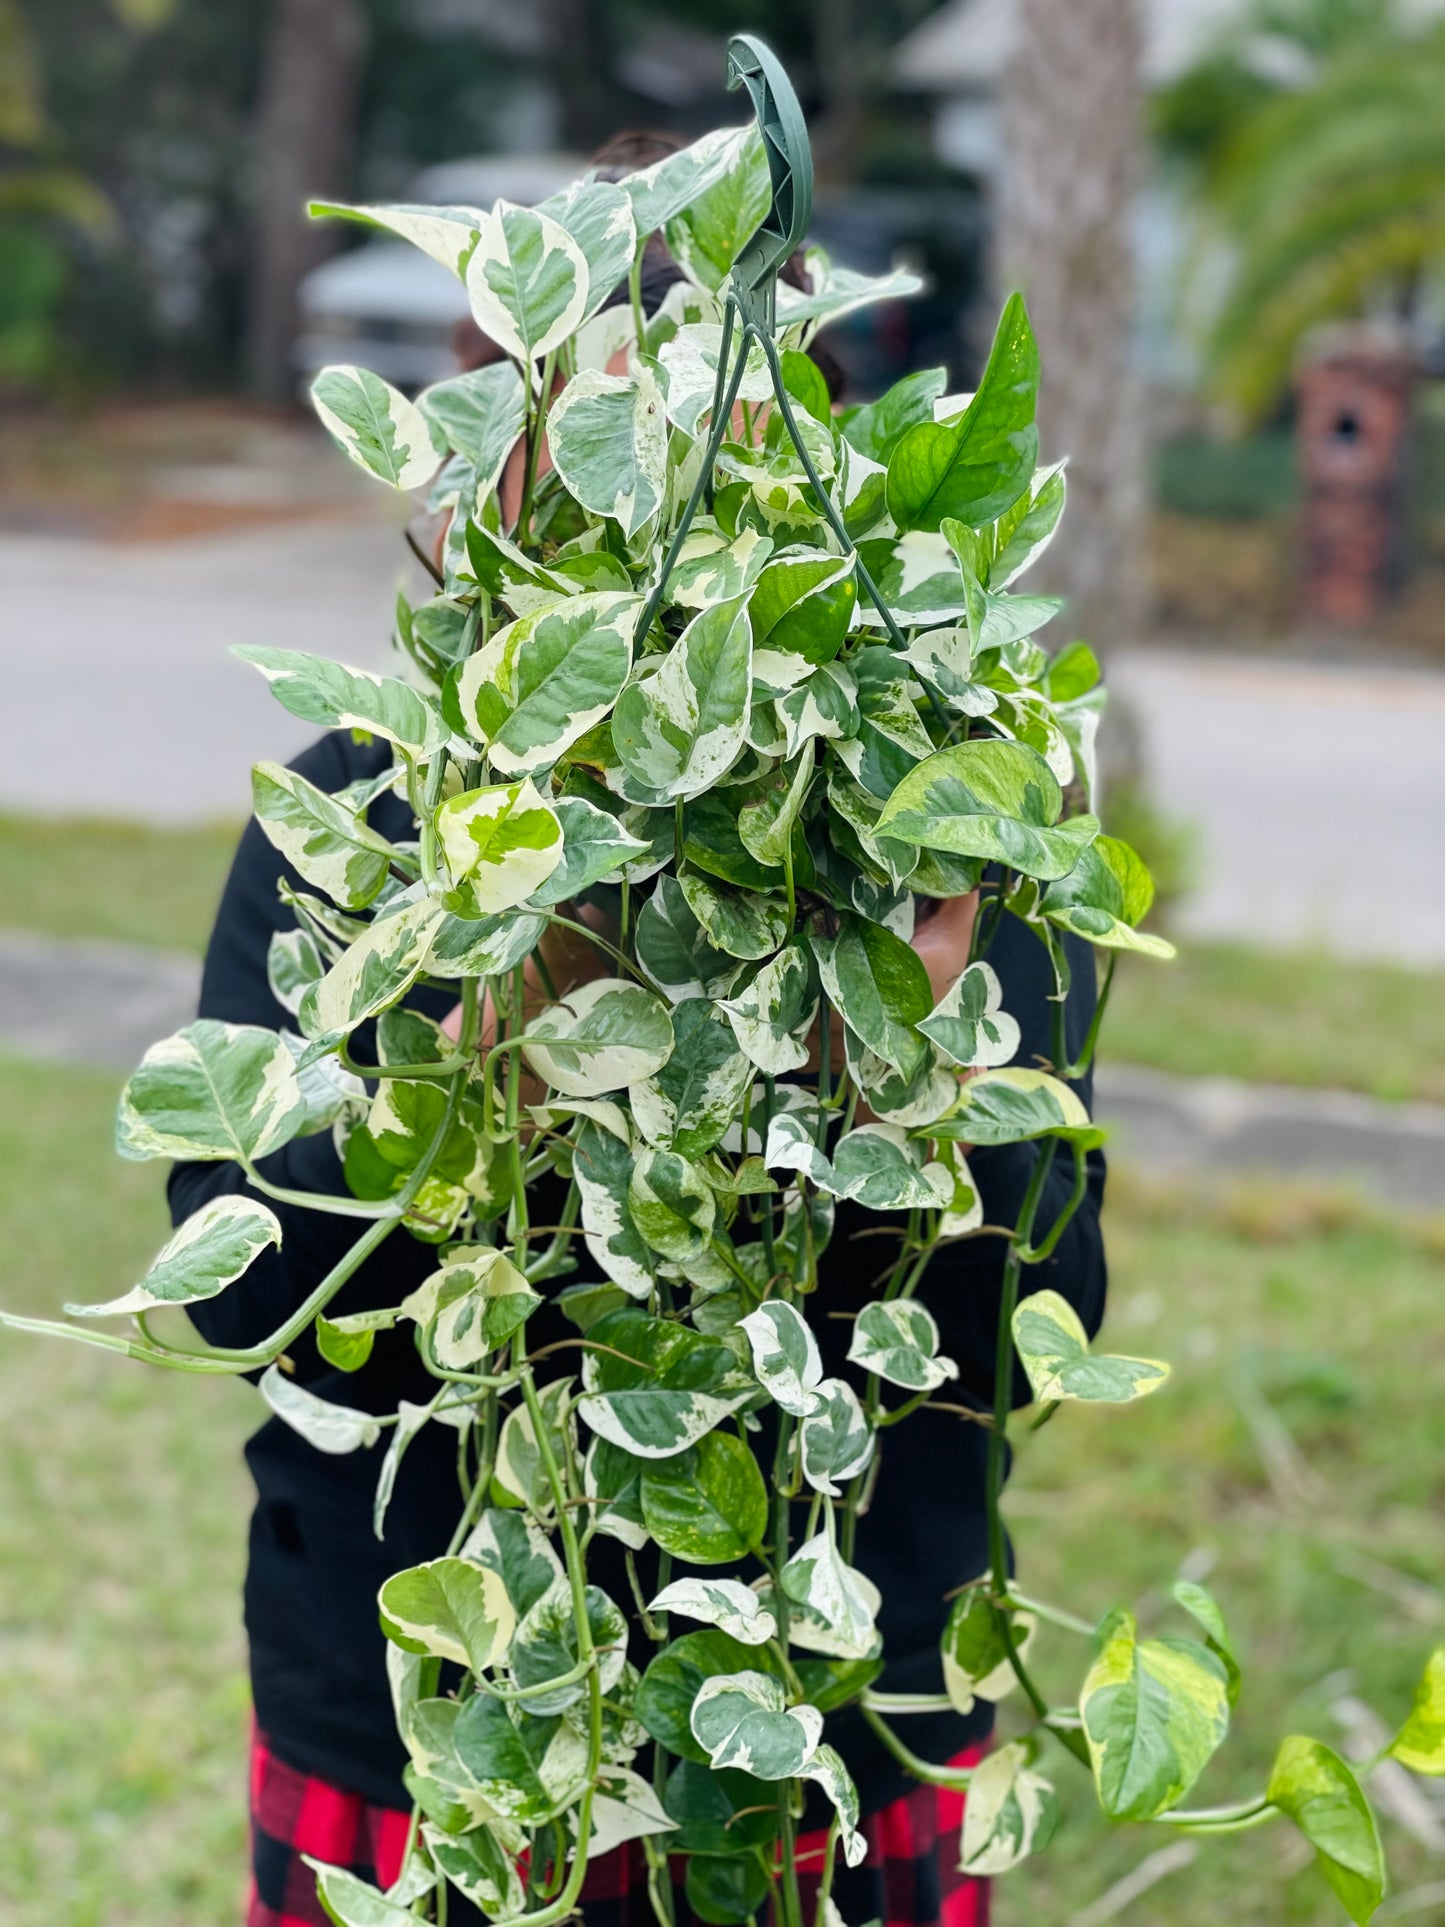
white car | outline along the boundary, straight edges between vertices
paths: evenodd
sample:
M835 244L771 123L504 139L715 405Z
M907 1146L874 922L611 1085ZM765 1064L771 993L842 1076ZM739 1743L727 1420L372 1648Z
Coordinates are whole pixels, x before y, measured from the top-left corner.
M302 385L322 366L342 361L365 366L403 389L414 390L456 371L451 331L470 312L464 287L456 275L412 246L376 231L373 237L336 255L304 277L297 295L302 327L293 348L293 360ZM580 174L586 163L570 154L490 156L444 164L426 170L412 183L406 199L417 204L489 208L498 198L529 205L543 200Z

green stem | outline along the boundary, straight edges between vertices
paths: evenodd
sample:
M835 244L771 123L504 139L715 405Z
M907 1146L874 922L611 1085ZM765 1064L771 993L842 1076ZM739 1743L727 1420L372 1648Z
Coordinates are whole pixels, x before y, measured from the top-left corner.
M866 1696L860 1702L860 1710L864 1719L894 1758L912 1775L924 1783L959 1791L966 1791L971 1781L971 1770L940 1767L923 1760L904 1744L870 1704Z
M645 318L642 305L641 280L646 241L646 236L637 245L628 278L629 295L637 347L640 353L645 351Z
M1027 1241L1053 1158L1057 1140L1050 1140L1039 1152L1022 1204L1016 1228L1016 1241L1010 1247L1004 1264L996 1351L993 1423L988 1436L986 1468L986 1497L991 1574L996 1595L1006 1597L1009 1586L1007 1543L1001 1508L1007 1451L1007 1428L1012 1402L1014 1348L1012 1326L1022 1268L1020 1249ZM1007 1615L998 1615L998 1625L1013 1670L1040 1720L1047 1716L1047 1706L1022 1663Z
M515 533L518 546L525 548L529 536L533 495L556 363L555 349L544 358L541 379L541 386L534 409L529 408L529 418L525 474ZM529 398L532 370L529 365L524 372Z
M1015 1247L1019 1261L1022 1265L1036 1265L1045 1261L1052 1255L1069 1224L1082 1202L1086 1191L1088 1176L1086 1151L1076 1143L1073 1147L1075 1168L1073 1186L1070 1195L1050 1230L1037 1246L1019 1243Z
M1063 1075L1070 1081L1077 1080L1086 1074L1092 1062L1098 1036L1108 1004L1114 981L1118 957L1118 951L1110 951L1103 982L1100 987L1094 1011L1078 1059L1068 1065Z
M1031 1614L1040 1620L1087 1638L1094 1639L1097 1635L1097 1628L1079 1617L1034 1599L1010 1584L1003 1596L1009 1606Z

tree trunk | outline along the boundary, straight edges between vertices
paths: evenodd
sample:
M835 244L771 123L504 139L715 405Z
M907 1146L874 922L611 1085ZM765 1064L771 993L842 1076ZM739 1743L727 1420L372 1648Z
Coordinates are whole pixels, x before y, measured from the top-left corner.
M1140 0L1015 0L1019 30L1003 96L1003 162L996 255L1004 288L1022 287L1040 343L1044 375L1039 414L1045 460L1069 456L1067 510L1058 537L1040 567L1040 584L1070 597L1069 627L1104 648L1137 630L1145 605L1142 542L1145 501L1145 444L1142 387L1134 367L1135 286L1130 222L1139 179L1142 28Z
M366 33L362 0L273 0L256 123L256 190L248 356L250 383L259 394L280 400L291 393L295 377L291 354L297 330L297 289L304 275L336 247L335 227L310 222L304 207L309 199L345 196L354 144L359 71Z

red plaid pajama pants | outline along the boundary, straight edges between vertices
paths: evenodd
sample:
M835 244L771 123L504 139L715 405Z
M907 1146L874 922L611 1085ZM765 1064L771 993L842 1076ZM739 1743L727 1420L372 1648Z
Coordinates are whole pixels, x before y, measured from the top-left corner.
M408 1813L379 1805L292 1768L276 1757L262 1734L254 1735L251 1760L252 1883L246 1927L330 1927L302 1854L340 1866L384 1888L397 1878L409 1824ZM963 1795L920 1785L863 1823L869 1849L865 1864L851 1871L838 1862L833 1894L849 1927L879 1919L885 1927L988 1927L988 1884L957 1873ZM654 1927L646 1888L646 1864L638 1842L601 1857L588 1868L580 1903L587 1927ZM805 1921L812 1917L826 1835L820 1832L799 1836L798 1853ZM480 1921L482 1916L455 1895L448 1913L449 1924ZM674 1896L678 1927L697 1927L679 1885ZM966 1767L978 1762L982 1747L961 1754L951 1764Z

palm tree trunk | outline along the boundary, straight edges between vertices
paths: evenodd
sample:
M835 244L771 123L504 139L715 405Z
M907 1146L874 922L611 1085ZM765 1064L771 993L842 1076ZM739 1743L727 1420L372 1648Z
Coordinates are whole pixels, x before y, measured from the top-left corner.
M336 247L334 228L311 223L304 210L307 200L345 195L354 143L358 81L366 33L362 0L273 0L256 125L256 185L252 290L248 332L248 363L251 386L260 394L278 399L289 395L294 379L291 357L297 326L297 288L305 274Z
M1071 600L1070 626L1105 647L1138 628L1143 609L1142 528L1145 503L1145 445L1142 389L1133 364L1135 297L1131 229L1141 146L1141 0L1015 0L1019 28L1003 98L1003 170L996 252L1004 288L1022 287L1038 334L1044 370L1040 415L1045 460L1068 455L1068 513L1039 573Z

